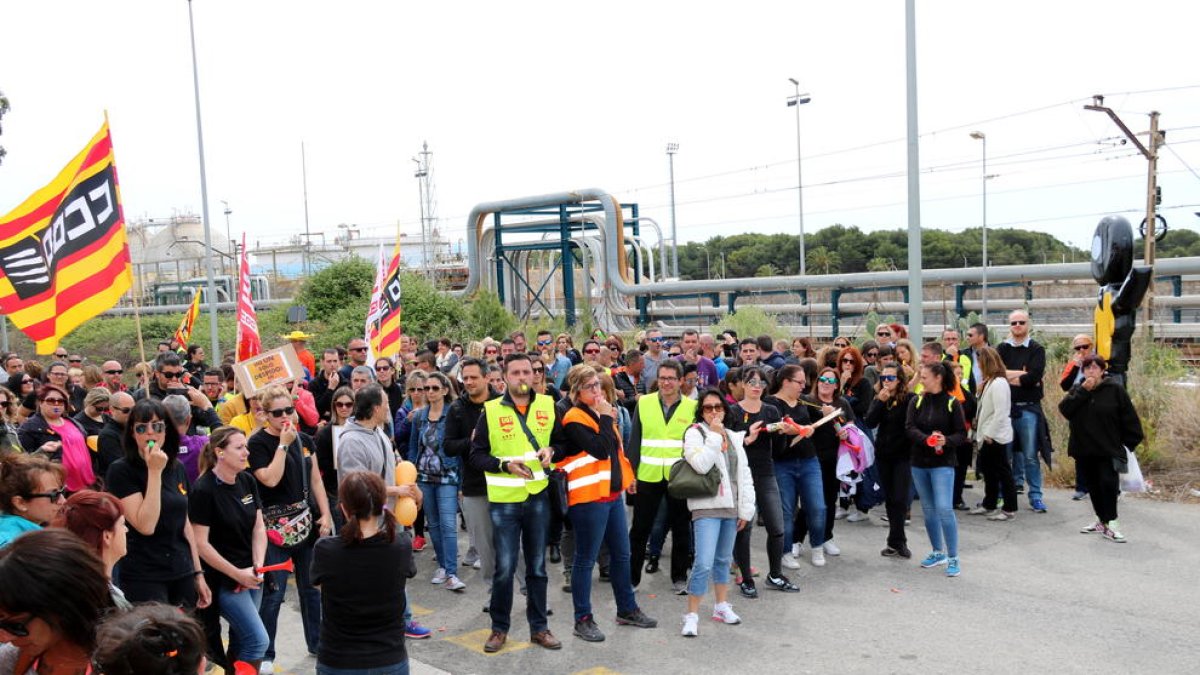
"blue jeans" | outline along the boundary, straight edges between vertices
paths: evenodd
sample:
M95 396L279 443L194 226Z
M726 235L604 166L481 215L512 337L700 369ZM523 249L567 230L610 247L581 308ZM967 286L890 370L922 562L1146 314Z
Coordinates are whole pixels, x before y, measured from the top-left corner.
M262 660L268 648L270 640L259 613L262 595L262 589L244 590L234 593L232 588L223 585L218 591L220 615L230 624L230 656L234 659L248 662Z
M335 668L324 665L318 662L316 668L317 675L409 675L410 670L407 658L406 660L394 665L381 667L361 669L355 669Z
M606 502L594 502L572 505L568 512L575 538L575 549L571 579L575 621L592 614L591 598L592 570L602 543L607 541L609 552L609 568L610 582L619 613L628 613L638 609L630 577L630 547L623 494L618 499Z
M457 542L457 532L458 486L453 484L422 483L418 483L423 495L423 507L425 512L428 535L432 541L439 566L450 576L457 576L458 553Z
M518 549L524 553L527 592L526 613L531 633L547 630L547 578L545 566L546 546L549 518L549 498L546 490L528 497L526 501L515 503L489 503L489 512L493 526L493 541L496 554L496 563L490 603L490 613L493 630L508 633L511 626L511 612L513 601L513 580L517 565Z
M1042 475L1038 450L1038 414L1028 406L1019 406L1020 416L1012 420L1014 439L1009 445L1012 463L1014 479L1017 485L1027 484L1027 496L1031 503L1035 500L1041 500L1043 496Z
M956 518L953 507L954 466L928 468L912 467L913 482L919 495L926 529L932 548L936 551L945 551L949 557L958 557L958 539Z
M820 465L816 457L811 458L779 460L775 461L775 473L781 499L784 522L784 536L783 541L785 548L790 548L793 541L794 527L794 517L798 497L803 509L805 521L808 529L810 544L814 547L822 545L825 540L826 507L824 497Z
M694 560L687 588L689 595L703 596L707 590L710 578L713 584L728 585L734 545L737 532L737 518L701 518L693 522Z
M318 652L321 617L321 602L320 591L312 586L310 573L313 551L312 542L289 551L268 543L265 564L270 565L281 563L291 557L295 567L296 585L300 600L300 608L306 645L309 652L314 654ZM279 610L284 600L289 572L267 572L259 613L269 639L269 645L264 656L264 660L275 660L275 639Z

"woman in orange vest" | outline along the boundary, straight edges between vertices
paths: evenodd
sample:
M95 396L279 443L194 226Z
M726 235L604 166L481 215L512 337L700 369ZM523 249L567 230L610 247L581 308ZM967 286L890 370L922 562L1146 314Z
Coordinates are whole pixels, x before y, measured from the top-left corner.
M645 615L637 604L631 582L629 537L623 495L628 490L635 489L634 472L623 451L613 406L606 398L596 369L592 365L582 364L571 368L566 379L573 405L563 416L562 425L563 442L556 444L555 463L567 474L568 516L573 527L576 543L571 579L575 623L574 634L585 641L598 642L606 639L593 618L590 598L592 571L602 542L607 542L610 555L610 579L617 606L616 624L653 628L658 622Z

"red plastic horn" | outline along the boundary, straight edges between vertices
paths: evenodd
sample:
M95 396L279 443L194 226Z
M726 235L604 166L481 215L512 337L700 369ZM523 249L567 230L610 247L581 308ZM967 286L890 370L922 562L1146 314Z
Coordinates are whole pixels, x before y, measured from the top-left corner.
M263 573L279 571L294 572L294 564L291 558L281 563L256 568L256 573Z
M259 671L256 667L249 663L242 661L235 661L234 666L234 675L257 675Z

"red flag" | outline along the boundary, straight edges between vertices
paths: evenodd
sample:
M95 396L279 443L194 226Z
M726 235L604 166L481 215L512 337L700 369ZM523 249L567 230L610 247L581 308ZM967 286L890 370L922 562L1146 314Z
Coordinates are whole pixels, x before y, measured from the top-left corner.
M261 351L261 343L251 291L250 271L247 254L245 233L243 233L242 248L240 263L239 284L237 314L237 361L243 361L258 355Z

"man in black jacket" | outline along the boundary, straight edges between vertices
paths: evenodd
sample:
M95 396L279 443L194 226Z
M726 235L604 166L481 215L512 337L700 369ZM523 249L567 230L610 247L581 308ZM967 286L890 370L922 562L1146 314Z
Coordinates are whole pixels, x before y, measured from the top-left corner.
M479 359L468 357L462 360L460 371L464 392L451 405L447 413L443 447L447 456L460 457L462 470L461 487L463 498L462 510L474 555L469 551L463 565L477 566L490 594L495 564L495 554L492 542L492 526L483 471L475 470L466 460L470 453L472 434L483 411L485 402L498 396L488 385L485 364Z
M146 388L136 391L133 396L135 401L148 397L160 401L170 394L182 395L191 402L192 423L188 431L189 435L195 435L199 426L211 430L221 426L221 422L212 404L206 396L197 389L187 384L190 376L184 368L178 354L171 352L160 352L154 363L154 377Z
M124 429L135 401L132 396L126 392L121 391L111 395L109 402L109 414L98 436L95 468L97 476L105 476L110 464L124 456L123 443Z
M1010 336L996 348L1006 368L1006 376L1011 388L1014 439L1010 445L1014 478L1019 493L1023 491L1023 482L1028 484L1028 495L1031 508L1037 513L1047 513L1042 497L1042 474L1039 462L1040 427L1044 415L1041 405L1043 394L1042 382L1046 363L1045 348L1031 337L1031 319L1025 311L1017 310L1009 314Z

